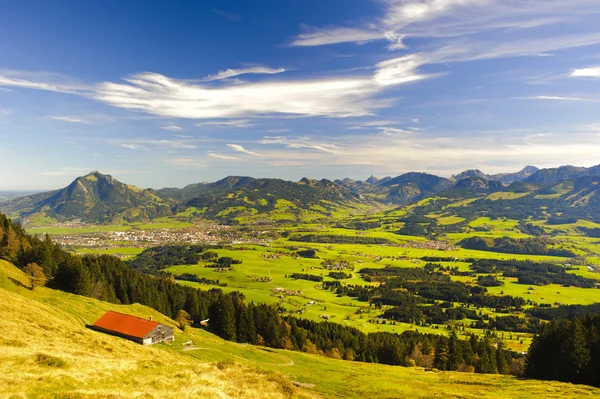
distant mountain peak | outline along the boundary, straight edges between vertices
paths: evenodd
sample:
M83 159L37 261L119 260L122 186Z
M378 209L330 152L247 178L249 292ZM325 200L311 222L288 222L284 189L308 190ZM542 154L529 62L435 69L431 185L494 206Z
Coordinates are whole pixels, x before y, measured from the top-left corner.
M375 184L380 181L379 180L379 179L373 175L371 175L366 181L367 183L371 184Z
M480 178L488 180L492 177L484 173L478 169L470 169L464 171L459 174L453 175L452 177L456 179L458 181L469 178Z
M41 212L60 221L78 219L88 222L109 222L116 218L131 221L147 221L154 217L166 216L172 214L171 207L153 192L120 182L109 175L104 175L96 170L86 175L78 177L65 188L49 192L32 195L20 198L11 205L20 216L24 217Z

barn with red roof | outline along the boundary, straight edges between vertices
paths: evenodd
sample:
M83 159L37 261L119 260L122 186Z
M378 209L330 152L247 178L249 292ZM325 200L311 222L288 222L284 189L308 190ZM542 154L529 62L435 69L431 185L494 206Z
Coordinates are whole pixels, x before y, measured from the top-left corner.
M170 327L152 320L152 318L146 319L113 311L109 311L95 322L93 326L95 330L125 338L144 345L149 345L160 342L174 341L174 329Z

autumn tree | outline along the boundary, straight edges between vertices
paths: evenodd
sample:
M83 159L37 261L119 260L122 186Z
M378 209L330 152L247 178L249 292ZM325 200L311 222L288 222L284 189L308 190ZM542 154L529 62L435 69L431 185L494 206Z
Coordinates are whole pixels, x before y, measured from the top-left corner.
M31 289L34 289L36 286L41 287L46 285L48 279L44 272L42 267L35 263L30 263L25 266L26 267L22 270L29 276L31 284Z

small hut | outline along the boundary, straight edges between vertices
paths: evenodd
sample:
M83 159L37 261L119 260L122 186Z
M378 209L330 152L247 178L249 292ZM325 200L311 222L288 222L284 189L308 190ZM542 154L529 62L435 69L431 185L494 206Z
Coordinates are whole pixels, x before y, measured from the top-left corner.
M150 318L149 320L142 318L112 311L109 311L94 323L93 328L98 331L128 339L143 345L150 345L156 343L163 342L174 341L174 329L170 327L154 321Z

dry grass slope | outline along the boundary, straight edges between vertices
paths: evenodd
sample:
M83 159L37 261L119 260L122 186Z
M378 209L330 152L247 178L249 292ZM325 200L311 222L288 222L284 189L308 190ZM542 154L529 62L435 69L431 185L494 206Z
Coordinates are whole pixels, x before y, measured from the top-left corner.
M71 399L166 398L316 398L315 390L325 397L350 399L441 398L473 399L478 398L502 398L519 399L540 398L572 399L600 397L600 389L584 386L545 381L521 380L508 376L445 372L427 372L420 368L409 368L343 361L310 354L270 349L228 342L204 331L195 329L176 333L176 342L171 346L163 344L152 347L146 347L84 328L110 308L142 317L153 315L154 319L173 326L173 321L141 305L119 306L44 288L27 289L28 279L19 269L0 260L0 398L67 398ZM195 350L183 351L182 342L192 339L196 344Z
M88 330L85 325L110 307L142 316L157 313L141 306L121 307L79 297L74 302L62 299L66 294L42 288L31 291L20 284L27 285L27 278L13 266L0 261L0 385L2 398L271 398L312 398L317 397L294 386L278 373L225 362L210 363L201 362L187 355L159 347L144 347L125 340ZM69 308L63 305L77 303L78 309ZM158 318L163 322L173 324L169 320ZM86 320L77 315L85 315L90 318Z

